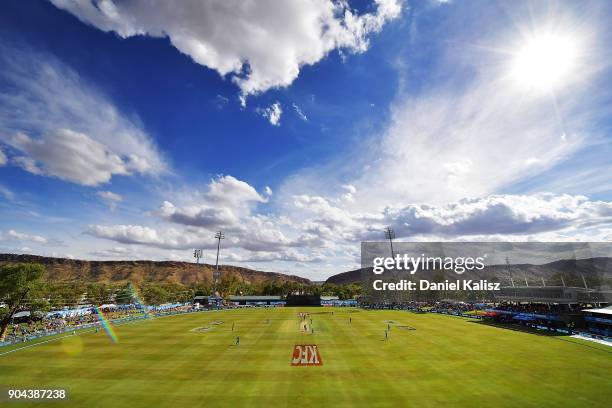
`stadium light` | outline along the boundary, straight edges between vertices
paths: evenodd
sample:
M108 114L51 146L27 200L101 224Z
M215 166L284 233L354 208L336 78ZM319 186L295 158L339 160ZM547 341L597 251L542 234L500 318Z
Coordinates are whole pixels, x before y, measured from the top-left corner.
M581 277L585 288L587 291L589 290L586 280L584 276L585 275L581 273Z
M217 253L216 258L216 263L215 270L213 274L213 280L214 278L213 287L213 295L216 290L216 288L218 281L220 277L219 264L219 258L220 244L221 240L225 238L225 236L223 232L222 231L218 231L215 235L215 237L218 241Z
M512 287L516 287L515 286L513 278L510 267L510 265L508 257L507 256L505 260L506 262L506 266L510 279Z
M390 244L391 252L392 259L394 256L393 244L393 240L396 236L395 233L393 229L389 227L387 227L384 232L385 238L389 240Z
M195 249L194 252L194 258L196 258L196 264L199 264L199 260L202 256L202 249Z

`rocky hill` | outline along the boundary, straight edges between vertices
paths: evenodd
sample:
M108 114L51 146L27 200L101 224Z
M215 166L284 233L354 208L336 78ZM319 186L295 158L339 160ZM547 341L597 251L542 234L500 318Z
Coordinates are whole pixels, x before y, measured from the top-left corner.
M356 283L361 283L362 269L358 269L340 273L329 277L324 283L329 283L339 285L349 284Z
M46 268L48 281L70 281L77 280L87 282L131 282L135 283L148 282L172 282L186 284L202 282L211 282L214 265L189 263L185 262L163 261L158 262L145 260L131 261L92 261L45 257L32 255L0 254L0 266L15 263L33 262L43 264ZM267 272L234 266L220 265L221 273L237 276L241 280L253 284L257 284L268 281L291 282L310 284L309 280L301 277L272 272Z

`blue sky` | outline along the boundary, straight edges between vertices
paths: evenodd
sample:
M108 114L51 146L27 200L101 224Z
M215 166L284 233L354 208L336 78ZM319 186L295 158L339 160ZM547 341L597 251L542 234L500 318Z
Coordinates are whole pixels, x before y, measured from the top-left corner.
M169 3L54 0L4 3L0 15L0 251L93 259L157 259L190 260L194 248L204 248L204 262L214 262L214 231L226 231L222 262L320 279L359 266L359 241L380 238L384 226L394 226L400 240L531 240L610 241L612 234L610 28L611 6L605 2L381 1L336 3L326 0L245 3L237 1Z

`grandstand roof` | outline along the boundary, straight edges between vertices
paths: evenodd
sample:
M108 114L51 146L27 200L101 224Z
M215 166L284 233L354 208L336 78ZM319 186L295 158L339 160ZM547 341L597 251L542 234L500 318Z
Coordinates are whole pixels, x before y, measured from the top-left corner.
M339 299L339 297L337 296L321 296L321 300L324 301L340 300Z
M612 315L612 306L609 306L605 308L589 309L583 309L582 311L586 312L595 313L605 314Z

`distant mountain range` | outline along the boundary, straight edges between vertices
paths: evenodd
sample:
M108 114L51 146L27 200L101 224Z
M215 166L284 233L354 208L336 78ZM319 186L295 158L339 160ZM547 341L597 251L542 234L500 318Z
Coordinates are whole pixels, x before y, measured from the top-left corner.
M148 282L172 282L186 284L202 282L212 282L212 277L214 265L183 262L165 261L160 262L143 260L131 261L92 261L45 257L32 255L0 254L0 265L29 262L43 264L46 268L48 281L70 281L77 280L87 282L131 282L135 283ZM270 281L287 282L294 282L304 284L311 284L310 280L296 276L273 272L268 272L233 266L220 265L221 273L235 275L242 281L257 284Z
M44 264L47 270L47 279L54 281L69 281L78 280L86 282L131 282L135 283L148 282L172 282L186 284L202 282L212 282L214 265L184 262L139 260L133 261L93 261L46 257L32 255L0 254L0 265L25 262L34 262ZM530 285L539 286L543 277L547 285L560 285L562 275L567 286L583 286L582 275L586 278L588 286L612 286L612 258L603 257L575 260L561 260L541 265L523 264L510 265L510 270L516 285L523 285L526 277ZM234 266L220 265L221 273L234 275L244 282L255 284L274 281L307 284L316 283L305 278L274 272L269 272ZM462 274L461 279L488 279L509 283L509 273L506 265L491 265L480 271ZM341 284L361 283L362 269L356 269L331 276L324 283ZM452 272L446 272L443 277L450 279L458 277ZM364 271L371 274L371 269Z
M459 276L463 279L482 279L495 280L506 283L510 283L510 274L513 277L515 284L520 286L525 284L525 278L532 286L538 286L542 284L542 277L547 285L561 285L561 276L567 286L583 286L582 275L590 286L612 286L612 257L597 257L595 258L560 260L540 265L526 264L518 264L510 265L509 270L506 265L496 265L486 266L482 271L467 272ZM341 284L360 283L362 278L362 271L372 275L371 267L364 269L358 269L334 275L328 278L326 283ZM443 278L458 278L454 272L446 272Z

